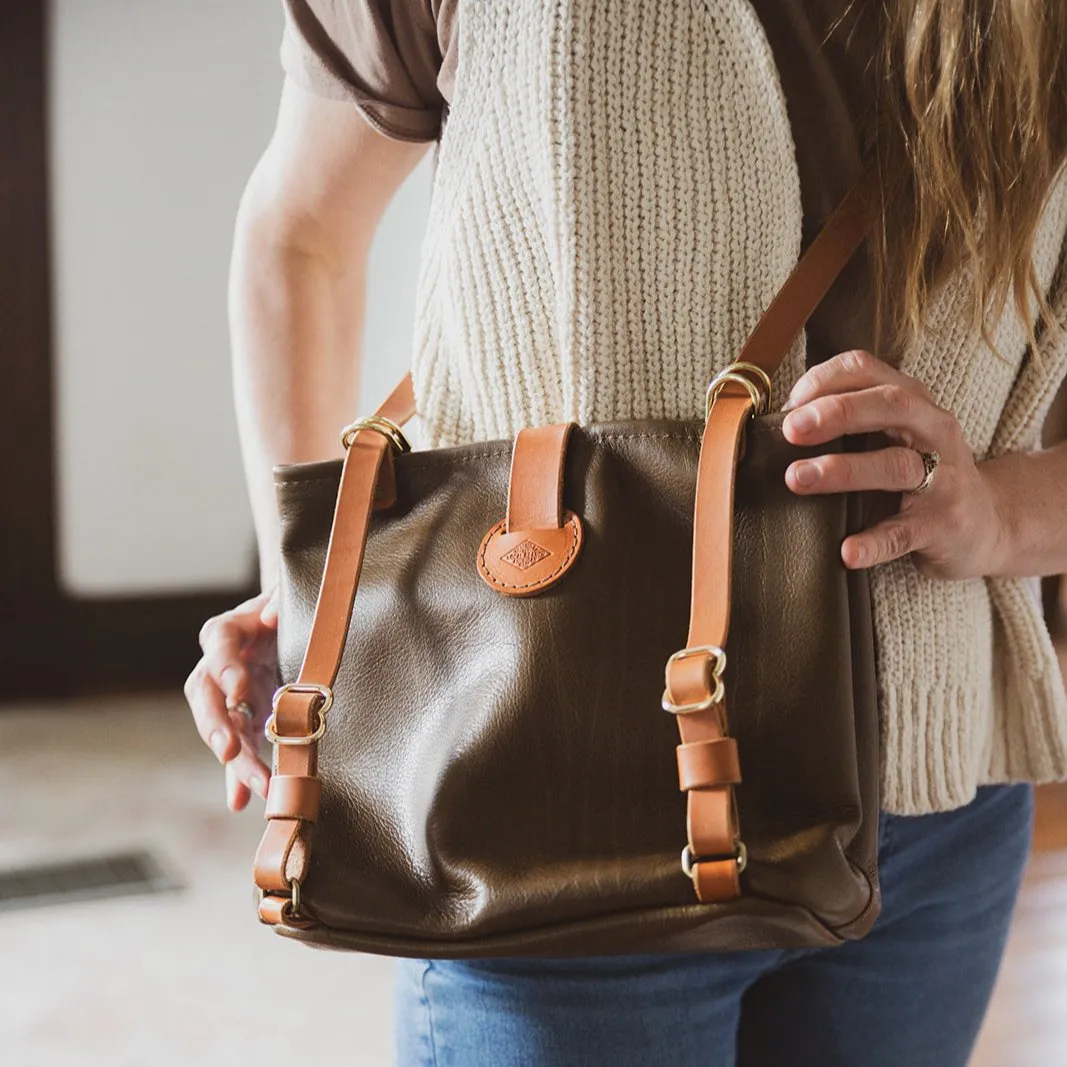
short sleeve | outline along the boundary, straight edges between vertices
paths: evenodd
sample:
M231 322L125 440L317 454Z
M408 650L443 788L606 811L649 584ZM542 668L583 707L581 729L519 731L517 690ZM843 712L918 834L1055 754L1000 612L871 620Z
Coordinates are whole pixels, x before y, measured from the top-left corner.
M433 141L439 137L445 103L437 81L443 63L430 0L284 0L285 25L280 58L286 74L302 88L321 96L353 104L374 127L393 138L410 141Z

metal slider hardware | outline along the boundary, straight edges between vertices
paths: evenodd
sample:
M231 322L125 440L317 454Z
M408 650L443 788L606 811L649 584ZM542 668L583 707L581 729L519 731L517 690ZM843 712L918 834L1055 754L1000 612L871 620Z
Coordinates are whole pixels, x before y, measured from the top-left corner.
M703 862L711 862L728 858L723 856L694 857L688 843L683 849L681 855L681 869L695 883L695 866ZM739 875L746 869L748 858L747 848L742 840L738 838L736 842L735 851L732 858L736 861Z
M275 692L272 701L272 712L264 727L264 734L270 743L276 745L307 745L319 740L325 732L326 724L326 716L334 701L334 695L331 687L312 683L291 683L280 686ZM290 692L294 693L317 694L322 698L322 703L317 709L318 725L311 734L299 737L278 735L275 729L277 707L282 696Z
M747 391L752 401L754 415L764 414L769 410L771 389L771 379L763 369L751 363L741 361L729 365L717 374L708 385L706 396L706 418L710 416L711 411L720 393L728 383L740 385Z
M411 446L398 424L381 415L372 415L355 421L344 427L341 434L341 442L346 451L350 448L358 432L362 430L372 431L380 434L388 440L398 452L402 453L411 451Z
M661 703L662 709L676 715L685 715L701 711L721 702L725 694L723 676L726 666L726 652L718 646L706 645L683 649L670 656L665 669L666 683ZM715 683L711 695L703 701L689 704L676 704L671 700L669 690L669 678L671 665L679 660L698 655L706 655L714 658L715 662L711 667L711 677Z

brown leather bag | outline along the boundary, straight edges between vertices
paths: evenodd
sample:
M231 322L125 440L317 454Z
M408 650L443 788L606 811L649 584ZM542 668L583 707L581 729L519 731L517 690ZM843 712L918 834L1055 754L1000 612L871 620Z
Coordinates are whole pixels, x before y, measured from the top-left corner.
M286 936L319 945L411 956L554 955L828 945L864 935L877 916L878 729L871 622L865 573L846 572L838 557L841 540L860 526L859 501L846 495L795 498L784 485L785 468L805 451L785 442L780 415L766 414L770 375L866 232L864 183L841 204L760 322L737 362L709 387L707 423L647 422L523 429L514 441L409 453L400 429L414 407L408 378L375 415L345 429L346 459L277 468L283 563L279 640L281 685L267 729L276 751L266 810L268 826L254 865L261 919Z

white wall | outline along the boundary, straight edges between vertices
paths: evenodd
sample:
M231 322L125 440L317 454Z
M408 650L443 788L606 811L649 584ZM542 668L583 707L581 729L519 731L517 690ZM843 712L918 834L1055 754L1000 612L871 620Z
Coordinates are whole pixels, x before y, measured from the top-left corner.
M241 470L232 404L225 309L226 275L234 212L243 184L270 134L282 77L277 56L281 30L280 4L254 0L52 0L51 133L61 577L69 592L92 596L232 586L253 574L254 538ZM367 409L408 365L418 248L429 194L429 158L393 204L373 253L364 376Z

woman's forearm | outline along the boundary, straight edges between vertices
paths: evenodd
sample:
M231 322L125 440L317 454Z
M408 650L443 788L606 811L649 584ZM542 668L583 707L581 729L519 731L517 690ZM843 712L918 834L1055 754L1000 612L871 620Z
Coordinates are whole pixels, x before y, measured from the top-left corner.
M365 249L350 249L342 264L317 242L312 231L286 221L259 189L254 175L239 212L232 260L229 301L235 400L244 467L257 538L262 586L269 589L278 580L279 532L272 473L274 464L316 460L340 455L339 429L355 416L364 303Z
M1000 516L1001 537L993 571L994 575L1028 577L1067 573L1067 442L1045 450L1028 453L1012 453L981 464L979 469L993 488Z
M249 181L238 213L230 278L230 313L234 389L243 460L259 546L261 578L265 589L277 583L279 556L279 534L272 473L273 465L340 456L340 430L356 416L367 262L374 233L393 194L427 150L427 143L403 143L380 134L348 104L313 96L286 79L273 138Z

